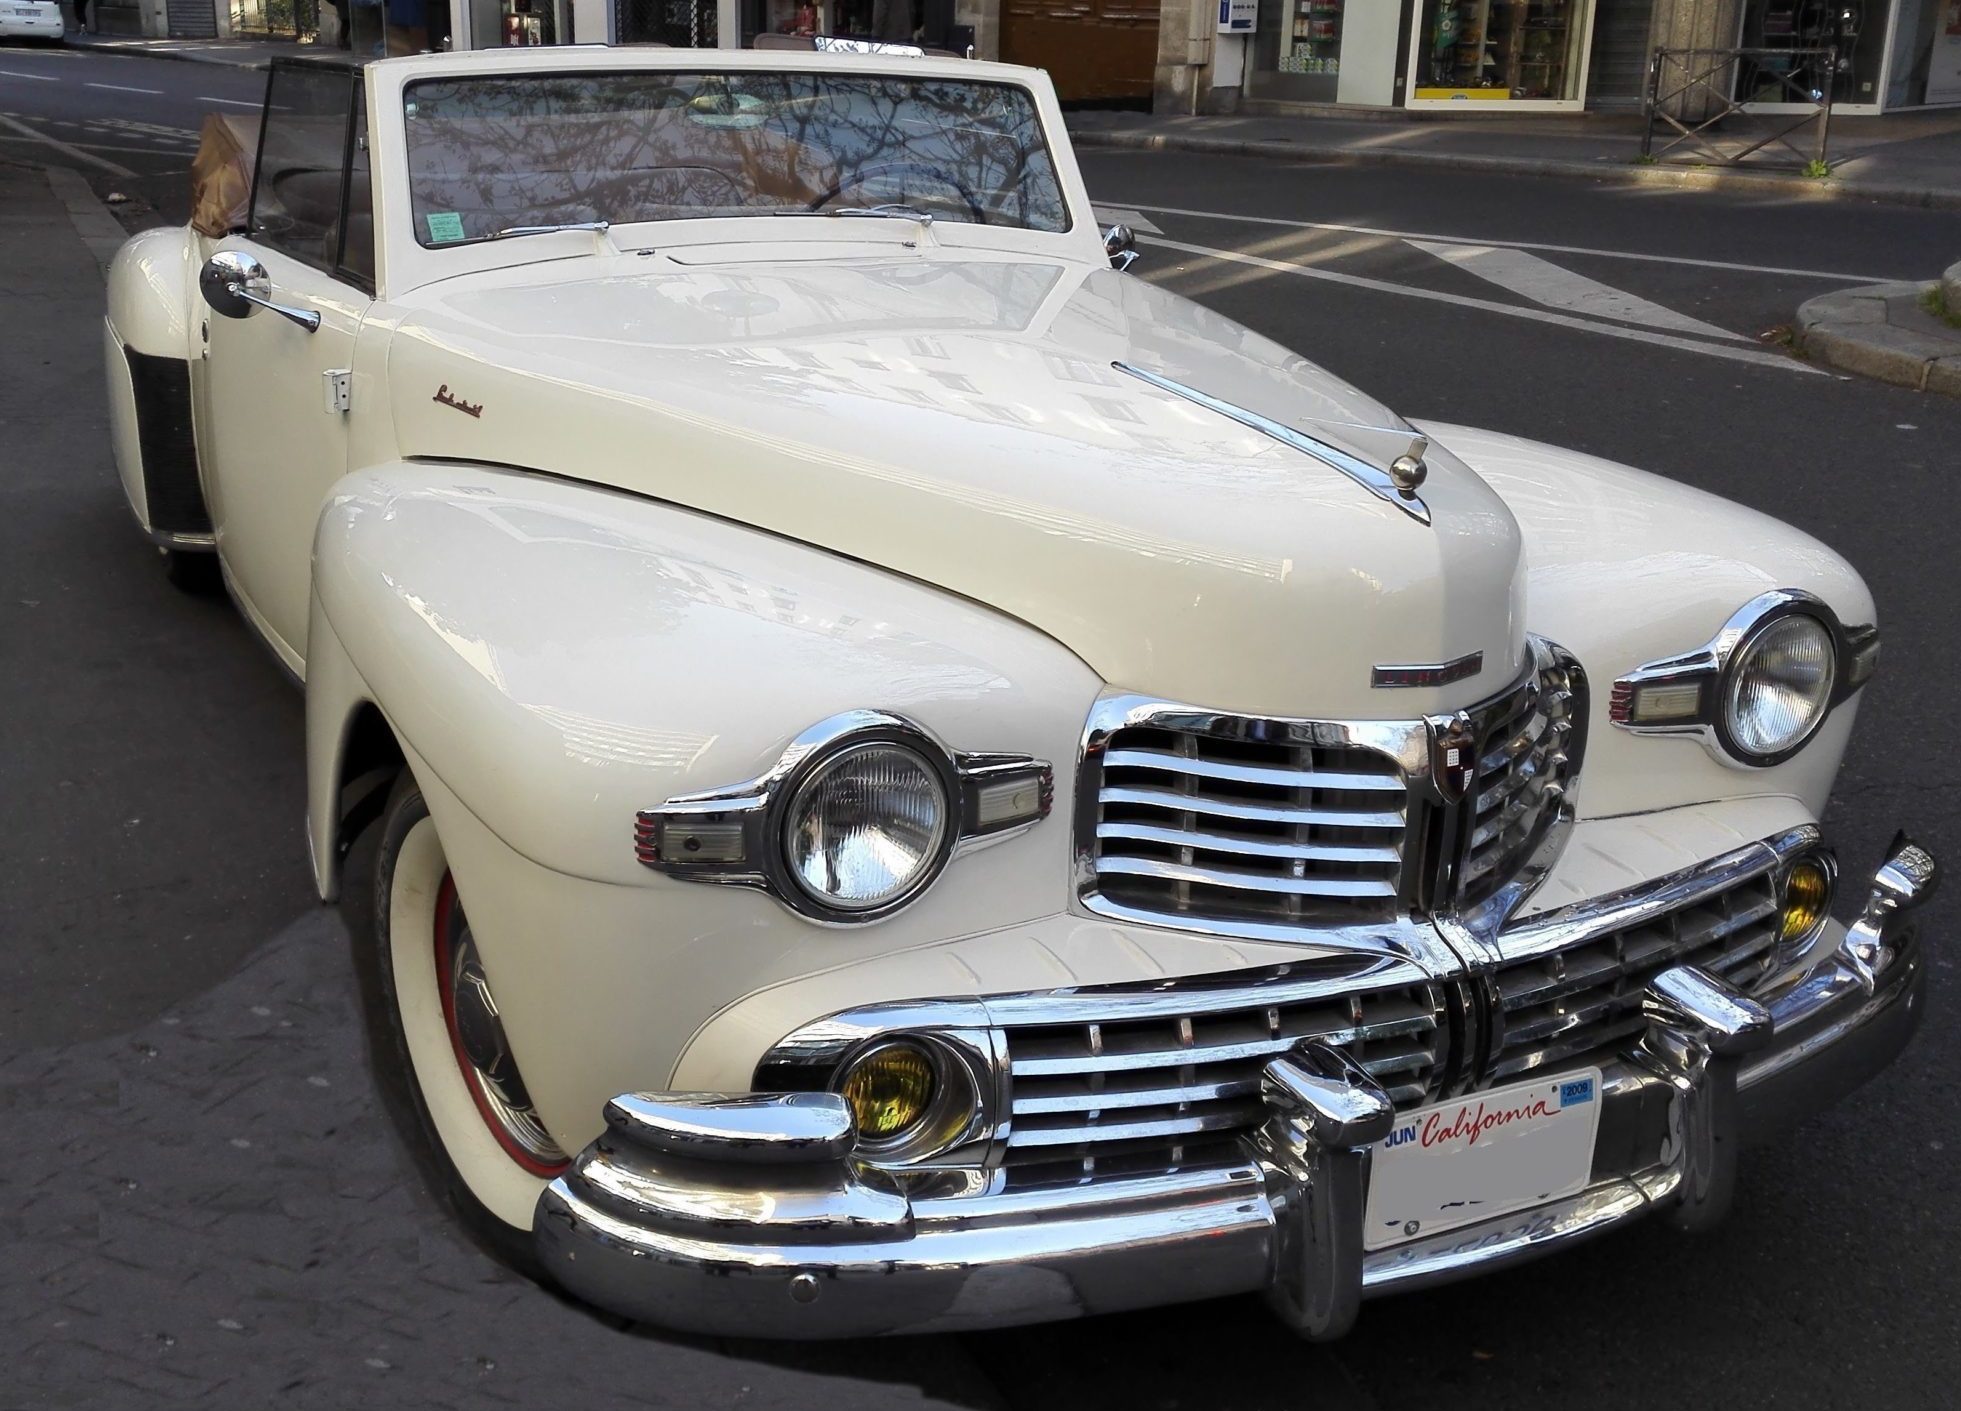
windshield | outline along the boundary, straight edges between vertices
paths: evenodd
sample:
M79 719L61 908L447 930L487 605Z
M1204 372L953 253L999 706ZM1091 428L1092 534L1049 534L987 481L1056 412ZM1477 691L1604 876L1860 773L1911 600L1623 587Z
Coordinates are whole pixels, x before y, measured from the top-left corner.
M517 227L781 214L871 212L1053 232L1069 229L1069 216L1032 96L1010 84L818 72L696 73L643 71L428 79L408 86L404 101L415 237L429 248L488 238Z

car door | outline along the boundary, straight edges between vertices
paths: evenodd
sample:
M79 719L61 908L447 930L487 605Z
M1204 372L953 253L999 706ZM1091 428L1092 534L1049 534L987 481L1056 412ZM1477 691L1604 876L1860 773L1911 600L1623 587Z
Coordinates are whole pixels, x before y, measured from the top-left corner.
M218 241L202 273L206 301L201 443L218 549L241 606L290 668L302 673L309 605L311 544L317 516L329 487L347 471L349 414L338 397L363 319L372 303L372 223L359 74L348 67L307 62L276 64L271 74L247 231Z

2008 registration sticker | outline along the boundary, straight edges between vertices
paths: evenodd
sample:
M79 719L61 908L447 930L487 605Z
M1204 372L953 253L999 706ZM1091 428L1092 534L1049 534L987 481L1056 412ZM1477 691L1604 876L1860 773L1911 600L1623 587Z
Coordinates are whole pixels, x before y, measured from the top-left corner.
M1372 1251L1490 1219L1579 1192L1589 1183L1600 1108L1600 1071L1584 1069L1433 1105L1402 1115L1388 1136L1374 1147L1365 1226L1365 1248Z

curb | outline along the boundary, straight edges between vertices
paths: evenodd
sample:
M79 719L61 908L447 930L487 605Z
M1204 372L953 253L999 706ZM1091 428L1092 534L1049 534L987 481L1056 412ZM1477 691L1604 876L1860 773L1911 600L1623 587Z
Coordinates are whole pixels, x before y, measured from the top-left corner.
M1796 346L1809 356L1838 369L1918 391L1961 399L1961 331L1942 323L1921 306L1927 294L1940 286L1933 282L1873 285L1819 296L1800 306L1796 323ZM1961 273L1961 265L1949 273Z
M72 34L66 41L66 47L74 51L95 54L142 57L172 61L197 63L210 66L262 72L270 69L271 57L228 57L222 54L170 48L147 48L138 44L94 41L78 42Z
M1945 306L1950 313L1961 317L1961 262L1957 262L1944 272L1941 282Z
M1179 152L1307 161L1324 165L1380 165L1491 174L1584 179L1618 185L1695 190L1724 189L1766 195L1858 200L1939 210L1961 210L1961 190L1945 190L1729 170L1680 168L1665 165L1595 164L1574 161L1406 151L1355 150L1276 140L1248 140L1163 134L1071 130L1074 147Z

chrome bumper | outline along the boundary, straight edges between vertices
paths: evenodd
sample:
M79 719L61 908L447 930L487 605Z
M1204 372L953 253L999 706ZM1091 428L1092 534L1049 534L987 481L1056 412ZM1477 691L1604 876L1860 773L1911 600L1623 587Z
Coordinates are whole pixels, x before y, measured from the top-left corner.
M1933 890L1937 869L1925 851L1903 842L1876 875L1864 910L1832 956L1771 995L1746 999L1700 970L1665 971L1643 996L1648 1028L1638 1047L1605 1069L1592 1184L1578 1196L1372 1254L1363 1251L1362 1224L1372 1144L1388 1133L1393 1113L1380 1089L1336 1049L1312 1044L1270 1063L1263 1088L1270 1115L1233 1164L1151 1177L993 1195L909 1195L889 1176L851 1161L852 1127L841 1100L829 1094L625 1095L608 1104L607 1129L539 1199L534 1238L545 1270L572 1292L611 1311L667 1327L718 1334L795 1338L943 1331L1026 1323L1258 1290L1303 1337L1340 1336L1367 1295L1442 1282L1539 1255L1656 1208L1690 1228L1719 1220L1731 1198L1740 1144L1850 1092L1892 1061L1911 1036L1923 1008L1923 960L1906 915Z

